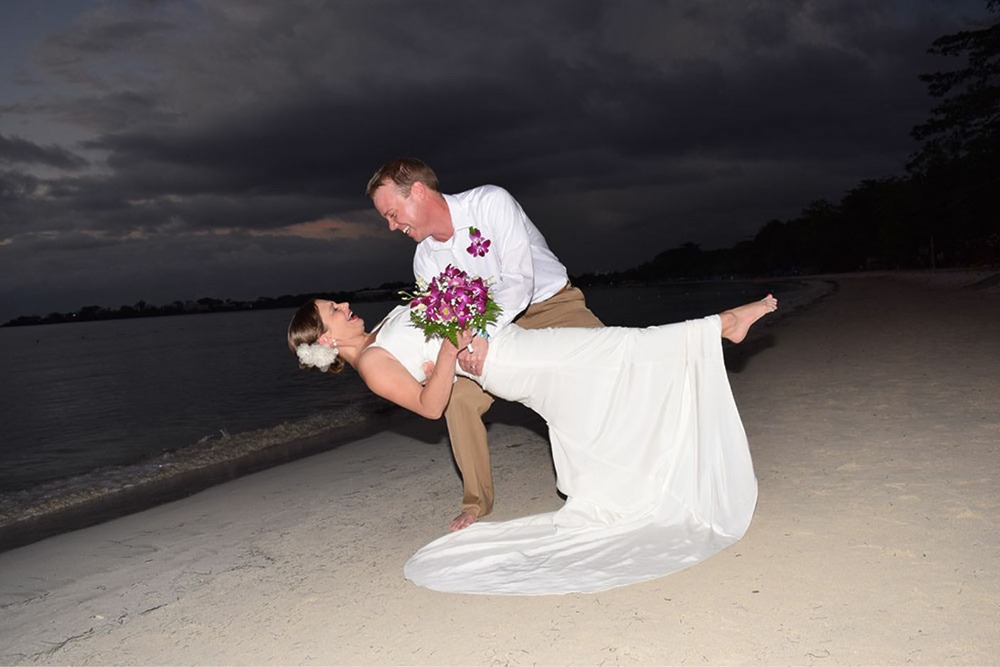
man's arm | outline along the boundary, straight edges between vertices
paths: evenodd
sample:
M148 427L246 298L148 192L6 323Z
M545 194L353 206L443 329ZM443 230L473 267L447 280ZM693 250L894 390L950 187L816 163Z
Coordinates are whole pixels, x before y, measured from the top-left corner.
M414 273L417 278L427 280L441 272L448 263L490 281L492 297L502 309L497 321L487 327L485 336L477 336L472 342L472 352L462 350L458 360L463 370L479 376L488 347L487 338L508 324L530 304L534 293L534 279L533 256L529 231L530 221L518 202L504 189L496 186L484 186L455 197L460 208L452 213L461 217L450 252L419 247L414 259ZM484 255L470 253L468 249L472 242L469 225L479 231L483 241L489 240L489 247Z
M528 218L518 202L506 190L492 185L484 193L472 211L477 227L486 239L490 239L490 253L496 253L492 258L495 273L492 277L491 294L502 310L496 322L487 326L484 335L477 335L471 342L471 346L460 352L458 359L462 369L477 376L481 375L489 347L488 338L507 325L530 304L534 290L534 273L530 238L527 230Z

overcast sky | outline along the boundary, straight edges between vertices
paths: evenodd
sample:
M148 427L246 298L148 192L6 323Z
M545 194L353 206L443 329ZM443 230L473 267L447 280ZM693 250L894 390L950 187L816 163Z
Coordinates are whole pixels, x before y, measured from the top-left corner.
M207 297L241 299L320 290L351 289L411 278L412 240L387 231L362 191L379 164L400 154L421 157L436 170L446 193L492 182L511 191L572 273L629 268L685 241L721 248L753 235L768 219L790 219L816 199L835 201L862 180L898 175L917 146L908 134L934 104L917 75L959 64L925 54L935 37L978 25L988 16L984 1L904 0L563 0L341 0L176 0L3 0L0 4L0 323L18 315Z

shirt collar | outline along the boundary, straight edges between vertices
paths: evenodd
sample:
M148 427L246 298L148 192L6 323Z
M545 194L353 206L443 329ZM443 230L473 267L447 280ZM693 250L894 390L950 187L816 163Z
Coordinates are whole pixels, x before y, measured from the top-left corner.
M452 248L459 237L464 238L468 235L465 231L473 226L473 221L467 210L460 200L453 195L446 194L442 194L448 207L453 229L452 237L448 241L441 242L429 236L424 240L431 248L436 249Z
M452 225L456 233L460 230L468 229L473 226L473 220L467 209L460 199L453 195L443 195L448 206L451 217Z

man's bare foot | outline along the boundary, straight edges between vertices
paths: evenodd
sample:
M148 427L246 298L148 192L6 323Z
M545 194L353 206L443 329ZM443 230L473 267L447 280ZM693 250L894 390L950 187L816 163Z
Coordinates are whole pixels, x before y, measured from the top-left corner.
M469 526L476 522L478 517L470 512L464 511L452 520L450 527L450 531L453 532L460 530Z
M775 311L777 307L777 300L769 293L764 299L725 311L719 315L722 321L722 337L739 344L745 337L752 324L768 313Z

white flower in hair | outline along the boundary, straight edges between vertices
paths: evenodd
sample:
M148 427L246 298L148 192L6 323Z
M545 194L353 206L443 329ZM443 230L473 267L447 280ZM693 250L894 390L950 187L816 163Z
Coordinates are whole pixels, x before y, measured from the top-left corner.
M296 348L297 356L301 364L307 366L314 366L324 373L333 364L339 353L339 351L336 346L328 346L320 344L306 344L302 343Z

